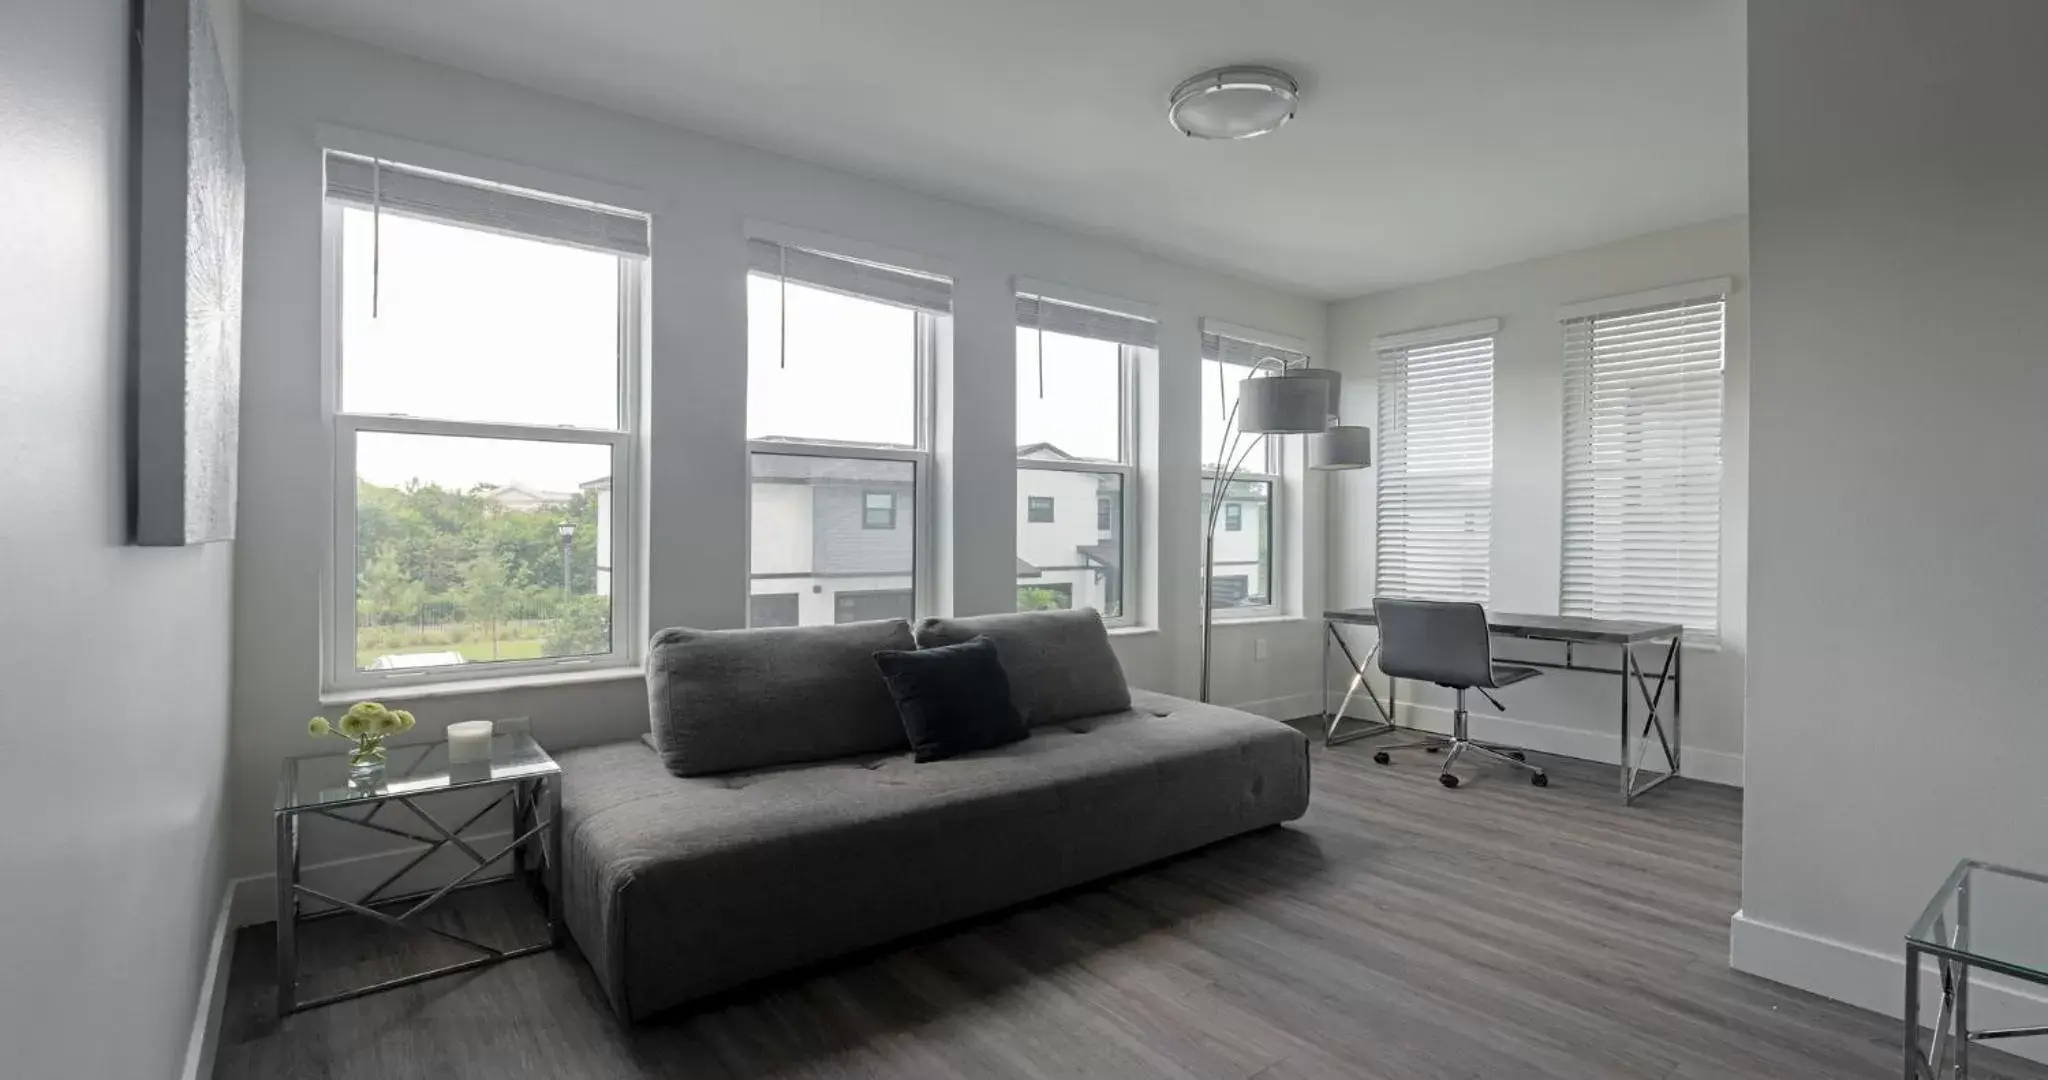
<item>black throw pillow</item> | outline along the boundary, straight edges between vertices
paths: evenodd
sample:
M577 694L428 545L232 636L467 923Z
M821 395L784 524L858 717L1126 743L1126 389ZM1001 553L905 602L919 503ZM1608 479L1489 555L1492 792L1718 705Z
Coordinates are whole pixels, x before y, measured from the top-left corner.
M980 635L964 643L910 651L880 651L873 657L895 701L916 762L930 762L1025 739L1029 730L1011 700L1009 681L992 640Z

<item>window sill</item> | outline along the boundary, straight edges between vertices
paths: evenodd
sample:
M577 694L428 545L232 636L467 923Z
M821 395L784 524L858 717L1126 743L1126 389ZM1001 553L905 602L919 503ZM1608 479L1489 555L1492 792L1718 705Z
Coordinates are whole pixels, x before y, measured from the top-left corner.
M1154 627L1135 625L1109 627L1107 631L1112 638L1129 637L1155 636L1159 634L1159 630Z
M318 699L321 705L341 705L367 701L406 701L492 693L523 689L643 679L645 672L643 665L635 664L630 666L587 669L570 672L547 672L443 682L399 683L378 687L350 688L323 692Z

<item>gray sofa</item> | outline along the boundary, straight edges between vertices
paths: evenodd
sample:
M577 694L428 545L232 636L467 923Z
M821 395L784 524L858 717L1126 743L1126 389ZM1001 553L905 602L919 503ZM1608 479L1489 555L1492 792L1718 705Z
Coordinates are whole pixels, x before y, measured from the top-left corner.
M651 738L563 753L564 907L567 923L618 1015L633 1020L752 980L1010 905L1302 815L1309 799L1307 739L1289 726L1242 712L1125 688L1098 618L1084 612L925 621L914 638L923 647L986 633L995 640L1032 735L1020 743L937 762L913 764L900 730L877 726L873 650L913 640L904 622L777 630L661 633L650 657ZM804 760L806 742L830 750L827 760Z

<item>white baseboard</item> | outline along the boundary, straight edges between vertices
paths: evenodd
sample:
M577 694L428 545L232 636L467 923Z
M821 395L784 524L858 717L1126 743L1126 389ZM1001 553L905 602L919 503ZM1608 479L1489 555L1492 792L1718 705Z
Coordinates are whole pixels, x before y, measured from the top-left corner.
M399 869L420 850L417 845L301 866L301 882L337 898L356 899ZM275 921L276 913L276 876L268 872L232 880L232 925L240 927ZM442 885L468 871L475 865L453 847L443 849L412 870L388 892L397 893ZM465 833L463 839L488 857L511 839L509 830ZM511 855L484 873L492 876L509 870ZM302 910L318 910L319 904L309 902Z
M1895 955L1758 920L1738 910L1730 921L1730 966L1737 970L1895 1018L1903 1018L1905 963L1902 944ZM1973 977L1969 1004L1971 1030L2039 1025L2048 1014L2048 996L2008 981L1989 982ZM1923 965L1920 990L1922 1024L1932 1024L1940 1003L1940 981L1933 966ZM2048 1064L2048 1038L2025 1038L1999 1041L1994 1048Z
M1278 720L1291 720L1306 716L1312 716L1319 712L1315 693L1308 692L1227 705L1227 707Z
M211 1080L226 1000L234 943L231 921L235 883L231 881L224 890L217 908L206 964L198 996L180 1080Z
M1607 764L1620 763L1619 733L1552 725L1473 710L1468 721L1475 738L1534 751ZM1743 764L1741 755L1689 746L1683 748L1681 775L1711 783L1739 787L1743 785ZM1452 730L1453 710L1444 706L1403 700L1398 705L1402 726L1448 734ZM1354 697L1349 717L1376 722L1371 702ZM1660 750L1652 746L1642 759L1644 769L1654 771L1662 764ZM1334 709L1342 700L1341 692L1330 693L1327 708Z

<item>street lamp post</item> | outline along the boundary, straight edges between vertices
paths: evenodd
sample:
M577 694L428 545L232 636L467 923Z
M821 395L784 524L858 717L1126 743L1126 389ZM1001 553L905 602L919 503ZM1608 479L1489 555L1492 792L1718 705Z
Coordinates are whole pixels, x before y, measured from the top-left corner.
M571 595L571 582L570 578L571 562L571 549L577 526L573 522L563 521L557 524L557 530L561 545L562 557L563 595L566 601Z

